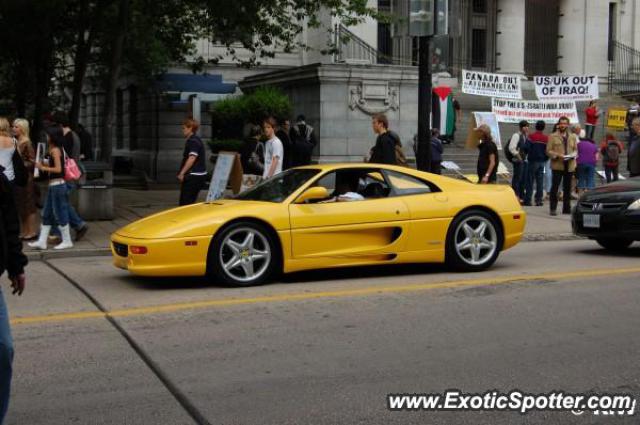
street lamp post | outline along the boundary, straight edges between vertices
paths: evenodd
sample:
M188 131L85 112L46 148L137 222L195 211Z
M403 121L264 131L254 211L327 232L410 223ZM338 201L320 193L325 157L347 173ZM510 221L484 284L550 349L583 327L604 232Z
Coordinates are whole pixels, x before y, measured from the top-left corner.
M432 96L432 81L430 57L431 36L419 36L419 53L418 57L419 61L418 104L418 134L416 160L417 169L423 171L431 171L431 150L430 123Z

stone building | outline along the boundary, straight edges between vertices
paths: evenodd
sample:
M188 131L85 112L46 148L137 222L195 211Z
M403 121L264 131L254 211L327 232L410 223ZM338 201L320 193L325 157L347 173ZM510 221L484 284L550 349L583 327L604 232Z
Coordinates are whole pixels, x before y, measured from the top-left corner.
M327 12L319 16L324 28L305 30L300 37L313 48L290 53L280 53L253 69L240 68L227 61L208 68L205 75L191 75L187 67L177 66L169 70L153 90L142 90L132 81L124 78L117 93L114 155L132 160L134 173L156 182L173 182L180 159L183 143L179 123L188 114L201 115L203 138L210 137L209 109L216 100L264 84L280 85L292 97L294 114L305 113L311 124L319 130L318 160L359 160L371 142L370 114L385 110L405 141L409 140L417 127L417 46L412 38L399 35L392 24L370 20L356 27L346 28ZM640 52L640 33L637 22L640 17L640 0L448 0L448 35L434 39L434 61L435 83L456 87L461 69L473 69L523 75L526 90L527 79L533 75L578 74L597 74L600 79L602 93L615 88L622 81L640 93L640 61ZM96 136L101 122L99 105L103 102L103 93L87 85L83 96L81 122ZM407 6L408 0L370 0L369 4L392 14L400 14ZM202 39L198 44L198 53L206 59L220 53L222 48ZM329 42L340 40L338 53L331 55L319 54ZM618 59L621 52L631 57L631 62ZM469 102L475 109L479 103Z

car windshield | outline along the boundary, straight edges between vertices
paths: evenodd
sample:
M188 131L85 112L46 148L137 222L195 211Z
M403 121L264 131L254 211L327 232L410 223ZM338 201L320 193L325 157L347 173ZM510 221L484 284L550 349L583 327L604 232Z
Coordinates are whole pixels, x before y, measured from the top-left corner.
M291 169L277 175L237 195L234 199L243 200L275 202L282 202L310 179L320 172L316 169Z

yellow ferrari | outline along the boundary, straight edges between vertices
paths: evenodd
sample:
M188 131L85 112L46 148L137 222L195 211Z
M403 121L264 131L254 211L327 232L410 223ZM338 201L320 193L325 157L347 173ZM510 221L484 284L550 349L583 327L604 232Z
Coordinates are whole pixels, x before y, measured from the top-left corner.
M208 276L214 281L231 285L246 286L264 283L277 273L348 266L428 262L447 264L460 271L476 271L488 268L495 262L500 252L520 242L525 226L525 214L510 186L480 185L402 167L376 164L332 164L294 168L277 175L233 198L175 208L145 218L121 228L112 235L112 250L115 265L137 275L148 276Z

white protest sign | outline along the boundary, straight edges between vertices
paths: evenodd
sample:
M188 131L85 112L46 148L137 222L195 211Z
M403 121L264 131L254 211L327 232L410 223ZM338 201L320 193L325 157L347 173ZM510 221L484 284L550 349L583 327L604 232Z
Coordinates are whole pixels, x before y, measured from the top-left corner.
M468 94L483 96L504 98L511 99L521 99L522 95L520 77L516 75L510 75L489 73L474 71L462 70L462 92Z
M598 76L538 76L534 77L536 96L541 100L566 100L585 101L599 99Z
M206 200L208 202L218 199L222 197L227 185L235 157L234 155L228 154L219 154L216 163Z
M555 124L561 116L567 117L572 124L579 122L575 101L571 100L559 101L514 100L493 98L492 101L492 111L495 115L498 122L511 123L517 123L523 120L526 120L532 123L541 120L547 123Z

